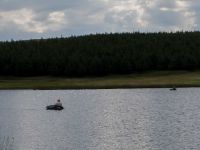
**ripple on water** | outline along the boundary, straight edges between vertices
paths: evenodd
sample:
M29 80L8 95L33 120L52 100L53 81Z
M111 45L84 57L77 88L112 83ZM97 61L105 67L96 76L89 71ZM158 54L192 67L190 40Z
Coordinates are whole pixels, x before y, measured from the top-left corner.
M200 88L183 88L172 92L167 89L132 89L100 90L42 90L14 90L0 91L0 137L14 137L14 142L13 147L17 150L58 150L95 150L131 150L135 149L140 150L177 150L200 149L200 100ZM63 111L48 111L44 109L46 105L54 103L57 98L61 99L65 108Z

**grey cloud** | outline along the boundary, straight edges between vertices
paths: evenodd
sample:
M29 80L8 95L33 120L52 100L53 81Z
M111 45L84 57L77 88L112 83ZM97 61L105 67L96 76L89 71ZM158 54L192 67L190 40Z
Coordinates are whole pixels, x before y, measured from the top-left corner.
M60 10L68 8L72 8L77 5L78 7L80 3L82 6L85 2L85 0L74 1L70 0L61 0L57 1L53 0L1 0L0 3L0 9L5 10L9 10L25 8L32 8L36 10L45 11L54 10L52 11L59 10Z
M137 12L135 11L123 11L116 13L117 12L113 13L115 12L111 12L107 14L106 13L105 19L106 24L107 22L108 29L110 26L110 30L114 32L117 30L120 32L123 32L132 31L136 28L138 28L137 17Z
M165 31L181 29L186 30L200 29L200 20L198 16L200 15L200 0L121 0L56 0L0 0L0 40L15 38L13 39L20 39L60 36L61 34L64 36L85 34L107 32L131 32L135 30L144 31L154 31L163 30Z
M185 18L182 13L175 12L171 11L159 11L159 10L155 12L150 12L152 13L148 16L147 21L150 28L150 26L152 27L154 26L156 28L166 28L168 30L174 30L170 27L181 26L185 24Z

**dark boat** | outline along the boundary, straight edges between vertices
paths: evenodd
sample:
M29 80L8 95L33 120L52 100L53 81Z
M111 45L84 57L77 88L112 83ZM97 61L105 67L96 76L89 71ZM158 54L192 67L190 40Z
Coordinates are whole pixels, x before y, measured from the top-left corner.
M51 105L50 105L45 107L47 108L45 109L50 110L61 110L65 108L63 106Z
M169 90L174 91L177 89L174 87Z

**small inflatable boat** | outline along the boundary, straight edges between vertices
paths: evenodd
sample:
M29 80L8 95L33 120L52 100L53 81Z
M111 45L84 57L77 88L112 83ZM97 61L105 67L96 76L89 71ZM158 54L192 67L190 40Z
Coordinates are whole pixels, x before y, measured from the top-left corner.
M50 110L61 110L65 108L63 106L51 105L50 105L45 107L47 108L45 109Z
M177 89L174 87L169 90L171 91L175 91Z

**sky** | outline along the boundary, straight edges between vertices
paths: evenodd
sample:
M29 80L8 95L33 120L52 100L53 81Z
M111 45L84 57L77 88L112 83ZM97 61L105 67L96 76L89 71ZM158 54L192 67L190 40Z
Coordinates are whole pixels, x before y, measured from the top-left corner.
M130 32L155 32L164 31L168 32L175 31L195 31L200 29L200 0L0 0L0 41L11 40L38 39L38 38L67 37L73 35L80 35L101 33Z

